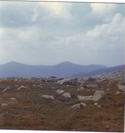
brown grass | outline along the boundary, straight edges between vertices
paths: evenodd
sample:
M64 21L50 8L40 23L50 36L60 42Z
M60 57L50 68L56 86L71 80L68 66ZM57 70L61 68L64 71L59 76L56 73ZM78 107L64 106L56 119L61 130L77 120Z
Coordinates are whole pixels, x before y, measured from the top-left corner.
M107 87L107 83L99 83L99 88L93 89L94 90L101 88L104 88L104 90L107 94L107 96L98 101L98 104L101 105L101 108L96 107L92 101L86 101L87 107L76 110L69 108L73 105L79 102L76 95L93 95L95 91L89 90L82 90L78 91L76 85L72 88L67 88L67 87L54 84L47 83L43 83L43 89L39 89L31 86L34 84L40 84L33 82L34 83L24 82L5 81L0 83L3 86L9 86L14 89L4 92L0 89L0 99L1 97L0 103L6 103L9 105L4 107L0 106L0 129L15 129L38 130L57 130L83 131L116 132L124 132L124 94L114 95L117 90L117 81L112 83L109 87L110 89L108 92ZM51 89L52 86L57 86L60 90L60 88L71 93L72 97L71 99L67 99L56 93L56 89ZM23 85L33 87L29 90L24 89L24 90L17 91L15 85L19 86ZM41 97L42 94L54 95L58 99L54 100L46 99ZM15 102L10 101L11 96L17 99Z

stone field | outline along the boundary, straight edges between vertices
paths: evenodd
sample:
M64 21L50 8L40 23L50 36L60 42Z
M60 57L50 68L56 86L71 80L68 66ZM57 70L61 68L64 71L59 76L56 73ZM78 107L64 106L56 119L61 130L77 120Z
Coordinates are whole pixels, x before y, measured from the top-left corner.
M19 129L28 130L47 130L70 131L84 131L115 132L124 132L124 105L125 83L124 77L125 71L115 71L117 72L108 73L92 77L80 78L57 78L53 76L46 78L40 77L42 78L34 78L36 77L28 78L18 78L14 77L6 78L0 78L0 129L16 129L21 130Z

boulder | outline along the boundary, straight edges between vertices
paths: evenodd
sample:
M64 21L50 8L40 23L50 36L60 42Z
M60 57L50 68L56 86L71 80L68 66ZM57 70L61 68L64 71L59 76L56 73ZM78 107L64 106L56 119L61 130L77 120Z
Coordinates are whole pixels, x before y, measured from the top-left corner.
M60 94L64 92L64 90L60 89L56 91L59 95Z
M102 90L96 90L96 93L95 91L94 96L101 96L101 97L105 95L106 93Z
M63 96L67 98L71 98L71 96L69 92L65 92L64 94L63 92Z
M40 89L44 88L43 87L41 83L40 85L35 86Z
M85 107L88 106L84 103L82 102L79 104Z
M16 98L10 98L11 101L16 101Z
M71 108L76 109L80 109L80 104L76 104L70 107Z
M94 105L100 108L102 107L97 103L94 103Z
M120 91L116 91L115 95L116 93L116 95L120 94Z
M85 88L81 86L81 87L76 90L84 90Z
M52 83L57 81L57 78L54 76L50 76L49 78L48 76L47 82L52 82Z
M93 95L87 96L81 96L79 95L77 96L80 101L87 101L88 100L93 101L97 101L102 97L91 96Z
M95 106L99 105L97 104L99 103L94 103Z
M49 95L41 95L41 97L54 100L54 97Z
M23 86L18 87L17 90L26 89L28 89L28 87L21 85Z
M85 88L98 88L98 85L96 84L85 82L87 83L82 83L82 85L81 86Z
M125 83L119 83L118 86L118 90L120 91L124 91L125 93Z
M7 87L3 90L4 92L7 91L12 89L10 87Z
M88 100L93 101L97 101L103 97L106 93L102 90L98 90L93 94L95 95L85 96L81 96L79 95L77 96L80 101L87 101Z
M76 83L76 79L72 78L65 78L61 80L58 80L57 83L58 84L71 85L77 84Z
M84 103L83 102L76 104L70 107L70 108L77 109L81 109L81 107L85 107L88 106Z
M6 103L2 103L1 106L4 107L9 105Z

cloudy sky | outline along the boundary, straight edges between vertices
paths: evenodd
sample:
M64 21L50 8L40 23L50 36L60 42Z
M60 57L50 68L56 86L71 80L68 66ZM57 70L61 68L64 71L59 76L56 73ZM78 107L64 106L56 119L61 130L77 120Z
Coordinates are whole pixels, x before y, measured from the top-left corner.
M124 63L124 24L125 20L124 15L124 5L122 4L81 3L73 3L51 2L8 2L0 1L0 64L3 64L12 61L35 65L54 65L64 61L69 61L75 63L84 65L95 64L102 64L107 66L111 66L120 65Z

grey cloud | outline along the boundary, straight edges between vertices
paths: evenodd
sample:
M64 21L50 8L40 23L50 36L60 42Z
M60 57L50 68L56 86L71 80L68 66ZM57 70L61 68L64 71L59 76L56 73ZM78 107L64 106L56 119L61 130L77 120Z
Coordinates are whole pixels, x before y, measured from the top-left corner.
M10 3L0 6L0 25L2 28L0 34L4 36L0 37L0 51L1 55L0 60L2 62L13 60L20 62L32 64L42 64L47 65L56 64L67 60L75 63L82 64L95 64L95 63L107 65L112 65L121 64L123 61L124 52L123 47L123 33L119 32L117 33L117 29L112 26L108 23L104 23L105 16L103 16L103 20L99 15L92 16L92 9L89 4L84 4L76 3L72 4L68 10L64 9L65 13L63 17L58 14L54 13L48 8L37 3L31 3L29 2L25 3L21 3L14 2ZM116 9L112 14L111 21L116 14L120 12L120 15L123 9L122 6L118 5L119 8L121 7L122 9ZM110 27L115 30L110 30L112 34L107 34L106 32L108 28L103 28L103 24L107 24L107 27L111 26ZM93 37L96 34L95 29L97 25L97 31L98 35ZM91 33L88 37L86 33ZM122 27L118 28L122 31ZM63 6L61 13L63 12ZM117 28L118 24L115 25ZM99 33L102 31L102 34ZM117 57L117 60L114 59Z
M31 26L37 23L36 22L36 21L40 22L40 19L48 14L47 10L43 7L41 8L38 3L34 2L35 3L29 2L7 2L3 3L5 2L0 2L1 3L0 8L0 27L7 27L16 28L20 27Z

